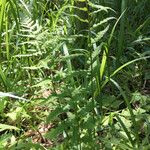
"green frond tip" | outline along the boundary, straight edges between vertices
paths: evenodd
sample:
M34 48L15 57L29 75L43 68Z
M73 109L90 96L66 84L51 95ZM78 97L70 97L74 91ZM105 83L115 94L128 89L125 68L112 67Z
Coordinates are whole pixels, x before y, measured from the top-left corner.
M79 10L84 11L88 11L87 7L83 7L79 8Z
M105 29L97 33L97 36L95 38L91 39L91 43L93 44L99 41L105 34L108 30L109 28L109 24Z
M110 10L114 12L115 12L112 8L103 6L102 5L98 5L94 4L91 2L88 3L90 7L91 6L93 8L102 10L106 12L108 12L108 10Z
M82 22L87 23L89 23L88 19L83 19L77 15L71 15L75 17Z
M106 23L111 20L115 19L115 17L109 17L105 19L96 24L93 25L90 30L92 30L100 26L105 23Z

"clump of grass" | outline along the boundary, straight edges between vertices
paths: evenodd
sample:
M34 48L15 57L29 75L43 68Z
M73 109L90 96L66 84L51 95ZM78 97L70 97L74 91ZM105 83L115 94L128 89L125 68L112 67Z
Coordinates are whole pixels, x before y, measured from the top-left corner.
M125 18L133 13L132 8L146 7L144 6L150 2L133 1L130 6L125 0L119 1L122 3L116 3L113 1L94 2L86 1L67 1L59 3L56 1L30 1L26 2L22 0L16 1L0 1L0 32L2 36L0 38L0 56L1 60L0 67L0 85L1 89L0 96L0 115L1 119L0 130L1 134L0 143L0 148L5 149L73 149L77 150L88 149L149 149L149 121L148 112L149 96L138 91L143 85L139 83L138 79L147 81L149 78L142 78L145 73L143 67L147 68L146 62L148 62L150 57L147 51L149 40L148 34L149 18L142 20L139 14L140 21L135 17L132 17L139 22L134 25L131 18L128 20ZM25 137L26 133L33 132L33 130L38 132L43 143L34 143L33 137ZM47 131L41 134L38 127L41 123L45 125L43 131L49 125L53 125ZM52 142L53 147L45 147L48 141ZM143 10L144 16L148 16L146 10ZM128 87L132 84L140 87ZM142 53L137 47L142 47ZM130 40L127 35L132 35ZM45 92L47 93L45 97L43 96ZM129 26L132 22L133 27ZM40 12L43 15L39 16ZM119 17L114 17L119 14Z

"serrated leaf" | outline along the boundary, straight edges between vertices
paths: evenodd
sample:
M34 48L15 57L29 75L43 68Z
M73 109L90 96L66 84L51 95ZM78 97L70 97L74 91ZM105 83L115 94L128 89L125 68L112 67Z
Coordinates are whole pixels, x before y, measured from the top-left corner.
M108 12L108 10L110 10L114 11L112 8L103 6L102 5L98 5L91 2L89 2L89 6L91 6L93 8L98 9L98 11L103 11ZM95 10L94 12L90 13L92 14L97 13Z
M61 107L57 107L56 109L49 113L49 114L46 120L47 122L48 123L57 118L59 114L63 112L63 109Z
M91 27L91 31L92 30L96 28L103 24L108 22L110 20L115 19L115 17L109 17L105 19L96 24L95 24Z
M108 30L109 28L109 24L105 29L97 33L96 38L91 39L91 43L93 44L99 41L104 35Z
M64 130L68 128L69 125L70 127L70 123L68 122L62 122L62 123L58 125L55 129L53 129L47 133L46 133L45 137L49 139L55 139L58 135L62 134Z
M50 79L46 79L40 82L35 85L31 86L34 87L43 87L52 86L52 81Z

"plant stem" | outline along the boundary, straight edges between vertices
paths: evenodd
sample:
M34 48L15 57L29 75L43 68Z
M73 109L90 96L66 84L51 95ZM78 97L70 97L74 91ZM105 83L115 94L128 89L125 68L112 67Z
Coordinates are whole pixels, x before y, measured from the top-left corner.
M120 66L120 61L123 54L124 39L125 37L125 25L126 15L124 14L121 19L120 22L120 27L118 41L118 50L116 56L117 54L116 58L117 56L117 66ZM126 11L127 5L127 0L122 0L121 7L121 14L124 13L125 9Z

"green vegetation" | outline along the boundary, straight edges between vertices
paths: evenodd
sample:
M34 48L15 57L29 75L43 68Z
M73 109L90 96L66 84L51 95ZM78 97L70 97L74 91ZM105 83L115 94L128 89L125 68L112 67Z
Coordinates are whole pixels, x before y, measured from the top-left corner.
M150 14L149 12L150 0L0 0L0 101L0 150L95 150L150 150L150 62Z

